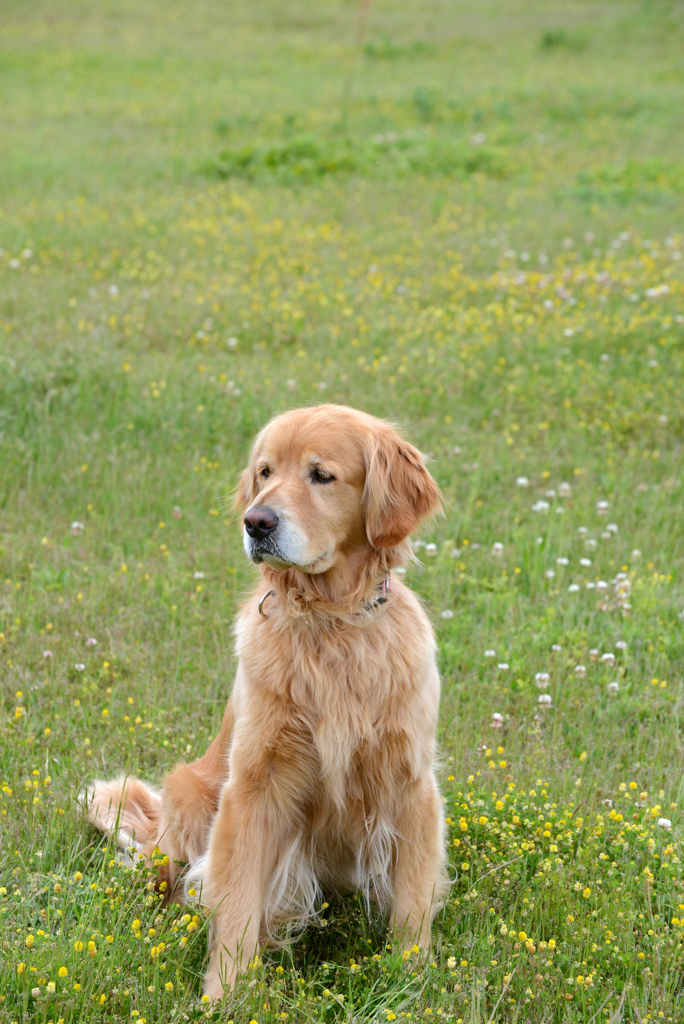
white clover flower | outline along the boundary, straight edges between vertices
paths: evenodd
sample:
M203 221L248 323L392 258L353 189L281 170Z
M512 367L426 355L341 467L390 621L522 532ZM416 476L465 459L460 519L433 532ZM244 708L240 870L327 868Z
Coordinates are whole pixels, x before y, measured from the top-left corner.
M539 499L531 508L532 511L542 513L547 513L550 508L549 502L541 499Z
M615 654L612 652L605 652L601 657L601 661L612 666L615 662Z
M613 534L606 530L607 531L602 531L600 535L602 540L608 540L612 539Z
M592 538L587 538L585 541L585 546L587 550L592 551L596 550L598 545L596 539Z
M565 498L570 496L572 492L572 488L570 484L566 482L561 482L558 486L558 492L559 496Z
M85 664L80 663L76 663L74 667L77 671L81 671L85 670Z
M73 535L79 535L84 531L85 527L84 523L79 521L75 521L71 523L71 531Z
M614 579L613 584L619 595L626 596L630 594L632 587L631 581L629 579L624 573L618 573Z
M592 563L591 559L584 557L580 558L579 562L580 566L585 567L591 567Z
M113 284L109 286L109 294L113 297L117 296L119 293L119 289L118 285L114 284Z
M610 694L617 694L619 691L619 681L613 681L607 684L607 689Z
M609 585L606 581L600 580L596 582L596 588L598 592L603 593L607 592L609 589Z
M562 649L561 645L557 644L553 644L551 648L552 651L556 653L561 651Z
M546 688L550 681L550 677L549 673L545 672L539 672L535 674L535 684L541 689Z
M402 577L406 575L406 568L402 566L398 566L400 567L397 567L392 570L395 575L400 576Z
M488 658L495 657L497 652L493 649L486 649L484 653L484 657Z
M461 554L461 549L457 548L453 548L450 553L451 558L459 558Z
M668 830L671 829L672 824L671 820L663 817L658 819L658 825L663 828Z
M565 566L569 565L569 559L566 557L560 557L556 559L556 564L561 566Z
M624 650L627 649L628 645L626 641L622 640L618 640L615 644L616 648L620 650Z
M510 667L508 663L504 662L500 662L502 663L497 664L497 669L501 671L507 671Z
M579 592L581 588L580 588L579 584L570 584L568 587L568 592L571 593L575 593Z
M426 546L424 540L415 540L411 542L413 550L417 551Z
M492 717L491 728L501 728L504 722L504 718L502 714L497 712L493 712Z
M586 676L586 667L583 665L577 665L575 668L575 673L578 677L582 677Z
M425 554L428 556L435 556L437 553L437 545L434 543L427 543L425 546Z
M580 537L586 537L588 533L588 528L584 527L579 527L577 531Z
M596 511L598 515L607 515L609 508L609 501L601 500L596 503Z
M440 613L442 619L450 619L454 617L454 610L446 609Z
M516 480L516 486L523 488L527 488L529 486L530 482L528 478L524 476L519 476Z
M227 339L226 345L231 349L235 349L238 345L238 339L232 336Z
M619 532L619 528L617 524L613 523L609 523L606 528L608 532L612 534L616 534Z
M552 569L547 569L544 573L545 578L549 579L553 579L554 578L556 574L554 570Z
M497 557L501 557L504 552L504 547L503 543L499 542L495 542L492 546L491 552L493 556Z
M546 497L551 498L555 498L556 496L556 490L552 488L546 490L545 495Z
M599 648L593 648L589 650L589 653L591 660L597 660L599 656L600 652Z
M596 585L595 582L590 581L586 583L586 589L590 590L595 589Z
M561 506L557 506L555 509L555 513L558 515L561 515L565 513L565 508Z
M195 571L193 574L193 578L196 579L204 579L206 574L202 571Z
M636 560L641 558L642 556L642 551L636 548L631 551L631 555L630 556L632 560Z
M43 657L46 659L50 659L54 656L52 652L48 650L44 650L43 653Z
M90 647L92 647L96 646L98 642L96 638L92 637L91 637L86 640L86 645Z
M550 707L552 704L552 698L550 694L540 694L537 699L538 704L543 707Z
M285 385L288 391L293 391L297 388L297 381L293 378L289 378L285 380Z

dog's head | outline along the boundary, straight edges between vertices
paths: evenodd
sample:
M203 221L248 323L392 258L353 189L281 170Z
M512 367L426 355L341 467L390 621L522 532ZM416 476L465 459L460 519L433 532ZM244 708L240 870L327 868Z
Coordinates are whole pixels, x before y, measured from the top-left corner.
M402 438L391 424L350 408L325 404L314 408L294 410L272 419L255 439L249 465L241 477L235 504L243 511L244 543L247 554L256 563L264 562L275 570L295 568L312 575L325 573L344 559L369 549L399 549L420 520L436 511L440 505L440 495L419 451Z

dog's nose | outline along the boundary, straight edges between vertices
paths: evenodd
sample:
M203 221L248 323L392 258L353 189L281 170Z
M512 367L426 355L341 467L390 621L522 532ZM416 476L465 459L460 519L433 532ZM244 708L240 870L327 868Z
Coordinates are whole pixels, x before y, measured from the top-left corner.
M244 525L249 536L255 539L262 539L275 530L278 524L278 517L274 511L267 507L261 507L257 506L248 510L244 517Z

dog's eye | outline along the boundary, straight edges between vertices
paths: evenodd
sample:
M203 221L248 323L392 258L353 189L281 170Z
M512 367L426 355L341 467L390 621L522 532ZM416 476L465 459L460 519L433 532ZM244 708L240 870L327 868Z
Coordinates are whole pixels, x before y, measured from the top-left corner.
M271 474L271 470L267 467L263 467L260 471L260 476L264 478L268 478Z
M335 480L334 476L319 468L313 468L311 476L312 482L317 483L330 483Z

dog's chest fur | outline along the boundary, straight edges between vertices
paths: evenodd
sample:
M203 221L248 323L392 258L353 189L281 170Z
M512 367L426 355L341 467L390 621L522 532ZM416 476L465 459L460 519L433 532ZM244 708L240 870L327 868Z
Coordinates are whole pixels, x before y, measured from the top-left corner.
M252 606L246 608L236 630L240 666L234 690L237 729L270 731L267 746L301 742L313 756L311 767L327 800L338 808L350 807L370 789L392 791L421 776L433 756L433 736L439 696L439 687L431 628L415 596L404 587L387 605L380 606L358 625L328 623L324 630L304 618L284 623L276 617L259 622L255 631ZM263 642L254 644L255 633Z

